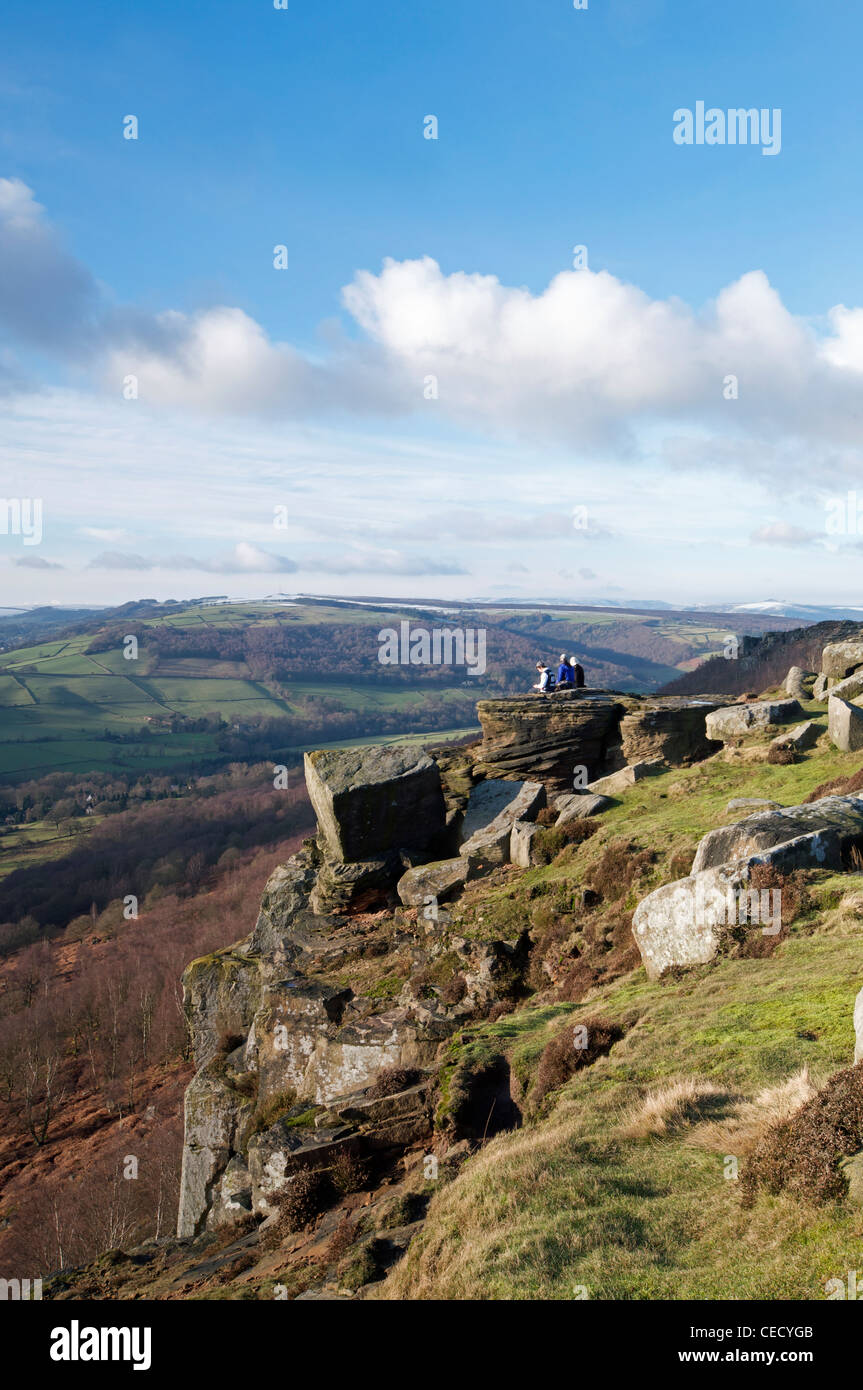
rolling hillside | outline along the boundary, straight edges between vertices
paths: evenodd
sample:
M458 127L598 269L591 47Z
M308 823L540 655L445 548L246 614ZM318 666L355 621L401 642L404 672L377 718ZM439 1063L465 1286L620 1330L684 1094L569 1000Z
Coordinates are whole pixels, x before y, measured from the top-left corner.
M553 663L561 649L578 653L590 684L624 690L654 690L693 668L723 644L729 634L721 615L500 607L385 608L365 601L307 600L301 602L134 604L90 615L33 644L0 652L0 782L13 783L59 770L139 772L212 767L231 760L286 757L308 746L417 733L456 736L473 728L475 699L494 693L515 693L531 686L538 655ZM384 666L379 661L378 632L407 620L416 626L476 628L487 634L486 670L471 677L463 666ZM789 627L790 620L757 616L734 621L736 634ZM137 657L127 660L123 646L128 635L138 641Z

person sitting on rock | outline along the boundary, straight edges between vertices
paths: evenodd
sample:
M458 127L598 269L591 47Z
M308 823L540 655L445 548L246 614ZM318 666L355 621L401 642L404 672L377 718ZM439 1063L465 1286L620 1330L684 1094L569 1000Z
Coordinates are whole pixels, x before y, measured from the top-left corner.
M551 673L548 667L542 661L537 661L536 666L539 677L538 683L533 686L533 689L543 692L547 692L552 688L551 681Z
M585 675L584 670L574 655L570 659L571 680L576 688L584 688L585 682Z
M574 672L565 654L561 653L560 658L560 663L557 674L557 689L574 684Z

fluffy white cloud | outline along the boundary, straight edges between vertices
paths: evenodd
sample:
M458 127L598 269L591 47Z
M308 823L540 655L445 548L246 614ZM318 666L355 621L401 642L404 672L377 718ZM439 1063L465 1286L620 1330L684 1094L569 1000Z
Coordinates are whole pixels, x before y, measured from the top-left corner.
M97 372L114 393L126 375L137 376L141 401L214 415L226 411L328 419L363 414L444 416L470 429L589 450L608 445L620 459L643 453L643 432L656 428L694 431L688 446L698 454L701 434L738 456L763 447L776 453L804 445L833 448L836 470L856 473L860 466L858 411L863 372L863 308L838 306L828 311L829 331L819 336L808 322L792 315L761 271L746 273L700 312L675 299L657 300L604 271L563 271L541 293L502 284L494 275L443 272L435 260L385 261L378 275L362 269L342 292L343 304L364 336L346 339L316 359L272 337L239 307L219 306L195 314L151 313L113 304L91 273L68 253L26 184L0 179L0 325L9 341L0 354L0 379L10 391L17 369L9 350L33 345ZM437 398L427 400L423 383L437 377Z

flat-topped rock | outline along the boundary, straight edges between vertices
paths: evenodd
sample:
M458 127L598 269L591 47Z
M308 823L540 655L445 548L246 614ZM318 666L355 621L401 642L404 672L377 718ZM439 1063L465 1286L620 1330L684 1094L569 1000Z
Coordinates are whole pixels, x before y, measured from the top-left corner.
M732 705L720 708L709 714L706 719L706 732L710 739L722 741L743 737L761 729L767 729L772 725L782 724L800 716L803 712L797 699L788 699L779 701L762 701Z
M692 869L694 873L763 851L803 835L818 831L835 833L840 847L854 842L863 835L863 796L829 796L810 804L758 812L734 824L713 830L703 837L697 849Z
M407 745L374 745L348 749L320 750L305 755L305 774L309 795L328 854L333 860L350 861L378 860L392 849L428 847L445 829L445 811L439 769L426 753Z
M621 751L628 764L661 759L672 765L686 765L703 759L718 751L720 744L707 737L706 717L721 706L721 701L673 697L657 697L648 700L626 713L620 722Z
M577 689L570 692L480 701L477 706L483 737L474 771L490 778L517 779L528 778L542 781L550 792L571 792L576 767L586 767L588 778L599 776L608 742L616 736L623 706L605 692Z
M800 724L776 736L772 741L772 746L779 747L788 747L798 750L804 750L812 747L822 732L820 725L816 722L811 720Z
M541 783L496 779L487 779L474 786L471 790L461 829L461 839L465 841L500 817L509 818L510 824L517 819L532 819L534 814L545 804L545 789Z
M829 644L822 650L821 673L830 680L841 680L863 665L863 641L845 641Z

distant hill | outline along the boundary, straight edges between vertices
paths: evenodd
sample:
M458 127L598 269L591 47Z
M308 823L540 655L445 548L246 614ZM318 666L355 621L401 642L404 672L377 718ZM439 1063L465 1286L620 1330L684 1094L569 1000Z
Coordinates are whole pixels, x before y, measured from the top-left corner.
M805 670L816 671L820 669L822 648L829 643L862 637L863 623L833 621L743 639L736 659L714 656L694 670L677 677L662 688L662 693L673 694L709 693L739 695L749 691L758 692L782 684L791 666L798 666Z
M236 760L283 759L303 748L329 743L430 733L462 734L474 726L477 697L523 692L534 683L537 658L556 665L560 651L579 656L590 685L627 691L651 691L668 684L722 648L731 632L741 637L788 627L789 619L761 614L739 616L729 628L728 615L688 611L503 604L471 605L314 596L235 603L216 596L189 603L140 601L100 610L41 608L0 621L0 781L15 782L55 772L116 771L124 776L175 769L200 772ZM471 676L464 665L442 664L381 664L380 631L416 627L481 631L485 641L484 669ZM138 644L134 657L127 638Z

